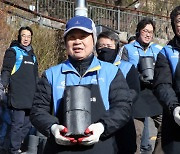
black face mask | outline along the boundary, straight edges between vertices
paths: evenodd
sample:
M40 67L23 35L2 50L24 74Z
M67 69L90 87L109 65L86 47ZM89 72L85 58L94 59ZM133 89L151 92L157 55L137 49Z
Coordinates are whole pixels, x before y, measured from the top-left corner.
M97 58L100 60L108 62L113 63L117 55L116 50L117 49L104 48L99 49L97 50L98 56Z

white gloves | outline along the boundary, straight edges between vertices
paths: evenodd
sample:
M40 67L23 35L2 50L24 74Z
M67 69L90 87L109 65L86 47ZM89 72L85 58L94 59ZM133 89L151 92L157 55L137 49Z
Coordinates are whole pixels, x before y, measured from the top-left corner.
M63 134L67 133L67 128L62 125L54 124L51 126L51 131L55 138L56 143L62 145L74 145L72 144L76 142L76 140L74 138L66 137L61 134Z
M180 126L180 106L179 106L175 108L173 112L174 119L176 123Z
M90 136L84 138L78 139L78 142L83 145L90 145L94 144L98 142L101 135L104 131L104 127L102 123L99 122L97 123L92 124L86 129L85 134L90 134Z
M56 143L60 145L71 145L78 144L85 145L89 146L87 145L92 145L98 142L101 135L104 131L104 127L102 123L98 122L99 123L92 124L86 129L85 134L87 134L90 136L86 137L80 138L77 140L76 140L73 138L63 136L64 133L64 136L67 132L67 128L62 125L54 124L51 126L51 131L55 138Z

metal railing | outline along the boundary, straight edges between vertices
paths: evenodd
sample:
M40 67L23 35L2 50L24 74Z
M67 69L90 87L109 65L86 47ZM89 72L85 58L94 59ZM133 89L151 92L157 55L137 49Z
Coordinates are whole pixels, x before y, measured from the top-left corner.
M156 23L156 30L155 37L157 37L163 39L170 39L172 35L172 30L170 24L170 20L168 17L162 16L157 16L153 14L145 14L144 12L127 9L122 9L119 7L114 7L110 5L105 6L107 7L101 6L99 3L98 5L94 3L90 2L88 2L88 17L90 17L94 21L96 25L103 25L113 29L114 30L123 32L127 32L128 35L131 35L135 34L136 26L139 21L143 18L148 16L152 18ZM42 13L45 12L50 16L66 21L72 17L74 16L75 9L75 5L74 1L62 0L37 0L37 5L38 11Z
M28 23L29 24L36 23L40 25L42 25L49 28L56 29L64 30L64 27L62 27L66 22L62 20L55 18L51 16L46 16L48 15L38 13L35 11L30 10L30 9L19 5L6 0L0 0L1 11L5 13L5 12L9 14L11 16L6 16L6 20L8 24L12 25L13 23L14 27L16 24L17 28L19 26L23 26ZM7 7L5 6L11 6L9 7L5 8ZM12 7L11 9L9 8Z

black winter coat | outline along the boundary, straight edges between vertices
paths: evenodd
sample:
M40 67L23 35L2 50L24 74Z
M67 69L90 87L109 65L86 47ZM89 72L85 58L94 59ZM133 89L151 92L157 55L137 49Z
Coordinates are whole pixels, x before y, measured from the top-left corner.
M1 70L2 78L2 83L5 88L8 88L8 103L9 107L12 107L18 109L31 109L33 101L34 93L35 93L36 85L38 78L38 66L37 59L34 63L33 57L35 57L32 47L30 51L28 51L17 41L13 41L10 46L10 48L6 50L3 62L2 71ZM14 48L12 47L17 47L21 49L27 53L27 56L23 57L22 61L19 68L15 67L14 67L17 60L16 57L16 52ZM12 72L14 68L16 71Z
M99 119L100 123L101 121L105 127L105 130L101 137L102 139L106 139L112 136L122 128L126 129L125 125L129 120L131 117L131 105L132 101L131 98L128 98L129 93L129 89L125 80L120 70L119 70L116 76L112 82L111 82L109 94L110 94L109 99L110 97L110 108L104 116ZM52 90L51 86L48 81L45 74L43 74L41 79L38 84L37 91L35 95L33 106L31 112L30 118L33 125L43 134L49 138L47 139L52 141L53 136L50 131L51 126L55 123L59 124L59 119L56 117L52 115L53 108L52 97ZM92 153L103 153L101 152L107 153L106 147L103 148L105 149L99 149L99 151L95 151ZM113 104L111 104L111 98L113 98ZM116 143L112 146L114 146L117 148ZM132 147L127 146L129 147L128 151L131 147L131 151L132 151ZM81 151L83 152L79 152L79 153L83 153L86 151ZM129 153L132 154L133 152ZM121 138L118 139L121 140ZM49 153L51 153L50 150Z
M163 110L162 129L162 148L165 153L166 154L179 154L180 152L180 126L178 126L174 120L173 111L175 107L180 106L180 103L174 90L173 85L174 80L172 74L171 68L169 64L169 62L162 53L159 53L157 59L156 66L155 64L154 92L157 97L159 101L163 106ZM169 44L173 46L174 47L176 47L175 39L172 39ZM180 51L180 48L175 48Z

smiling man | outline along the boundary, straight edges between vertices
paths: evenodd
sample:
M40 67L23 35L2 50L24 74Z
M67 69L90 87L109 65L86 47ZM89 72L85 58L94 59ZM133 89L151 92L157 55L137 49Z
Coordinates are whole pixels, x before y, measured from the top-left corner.
M136 136L137 142L137 149L136 153L140 153L140 147L143 128L143 123L146 117L152 117L158 130L160 131L161 123L161 118L162 108L160 104L152 92L152 87L154 72L154 67L157 57L157 55L162 48L161 46L152 42L155 30L155 24L153 20L149 18L143 18L138 24L136 30L136 41L133 42L124 46L122 53L122 59L130 62L135 65L138 70L139 74L139 78L141 86L141 91L137 100L133 105L133 114L135 118L135 123L137 138ZM158 140L160 144L160 136L158 134L157 142ZM156 150L157 145L154 149Z
M56 66L50 68L44 72L40 81L38 84L38 89L34 101L33 107L31 111L31 120L34 126L43 134L48 137L47 143L45 147L44 153L49 154L69 154L73 153L88 154L94 153L105 154L113 154L117 153L116 143L113 135L128 122L131 116L131 108L132 100L129 96L129 89L125 79L117 67L109 63L106 63L97 59L93 54L96 41L96 31L94 22L89 18L81 16L76 16L67 22L64 37L68 58L66 61ZM91 106L90 124L83 130L82 135L84 136L70 136L65 121L66 113L63 106L65 106L72 99L66 97L66 90L80 87L84 89L88 88L91 94L92 103L88 97L84 99L84 95L86 95L85 91L81 91L77 97L79 100L83 99L87 102L84 106ZM71 128L68 124L69 130L83 126L89 118L82 116L77 123L71 123ZM76 106L79 102L74 100L73 106ZM75 119L76 116L71 117ZM84 122L82 121L86 118Z
M12 111L12 119L10 137L10 149L9 154L16 154L20 153L21 144L24 139L28 133L32 125L29 119L30 110L32 106L34 94L36 89L36 85L38 77L38 66L35 54L34 55L33 49L31 45L33 32L30 27L20 27L18 34L18 40L13 40L10 46L5 53L2 70L2 83L5 89L8 90L8 106Z

